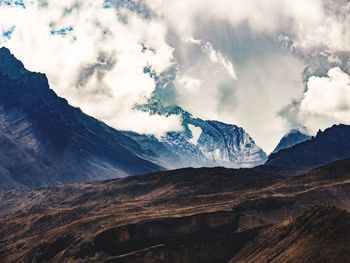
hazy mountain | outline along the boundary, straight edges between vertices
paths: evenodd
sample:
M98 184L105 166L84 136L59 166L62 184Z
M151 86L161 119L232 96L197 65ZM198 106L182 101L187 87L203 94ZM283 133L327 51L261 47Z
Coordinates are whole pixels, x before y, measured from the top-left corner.
M21 62L16 59L7 48L0 48L0 139L1 143L0 152L0 188L6 189L22 185L31 187L52 184L80 182L121 177L129 175L139 174L161 170L161 167L143 159L134 153L138 147L137 143L121 133L109 127L103 123L83 113L80 109L70 106L67 101L57 96L54 91L50 89L45 75L38 73L33 73L26 70Z
M280 141L276 147L273 151L273 153L277 152L282 149L288 148L297 144L305 141L310 139L312 137L297 129L293 129L287 133Z

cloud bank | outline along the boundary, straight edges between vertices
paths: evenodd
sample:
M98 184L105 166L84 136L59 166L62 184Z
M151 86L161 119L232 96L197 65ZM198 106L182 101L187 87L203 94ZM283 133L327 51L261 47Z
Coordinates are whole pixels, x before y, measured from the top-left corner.
M43 0L0 0L0 45L6 45L31 70L46 73L51 87L61 96L87 113L118 129L128 130L160 136L168 131L181 129L179 117L152 115L135 109L135 104L146 103L152 97L159 97L168 104L177 104L197 116L206 119L217 119L244 127L261 147L270 152L288 129L298 126L304 126L311 132L338 122L348 122L346 97L338 94L347 94L347 78L350 68L350 3L345 0L269 0L240 1L236 0L104 0L69 0L65 1ZM325 93L333 101L326 103Z
M315 77L317 76L310 77L307 83L308 88L301 103L300 110L300 118L304 125L312 128L314 133L319 128L323 129L335 123L350 123L350 76L344 72L338 67L329 70L326 77Z
M166 117L149 115L148 113L133 110L133 106L137 103L147 102L155 88L155 82L150 76L144 73L144 68L149 65L156 73L164 71L173 64L172 57L173 50L165 41L166 28L158 22L145 20L126 9L105 8L103 1L38 1L24 2L25 8L17 8L13 5L3 5L0 10L0 27L4 33L9 28L14 28L11 37L3 37L0 44L9 47L16 56L23 61L27 68L34 71L44 72L48 77L50 85L60 96L67 98L72 105L80 107L83 111L104 121L108 124L118 129L155 134L159 136L170 130L180 130L180 119L175 116ZM156 52L146 48L151 46Z

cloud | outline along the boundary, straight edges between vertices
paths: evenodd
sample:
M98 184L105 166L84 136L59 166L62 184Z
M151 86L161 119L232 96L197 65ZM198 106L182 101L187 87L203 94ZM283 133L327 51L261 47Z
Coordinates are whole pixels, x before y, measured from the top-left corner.
M208 21L217 21L226 22L233 27L238 27L243 24L247 24L251 30L260 33L264 33L274 34L278 33L289 36L292 40L294 47L310 51L321 46L335 51L344 50L350 51L349 43L350 37L350 3L345 0L310 0L306 1L302 0L270 0L268 3L263 0L252 0L248 1L232 0L179 0L175 1L147 0L146 1L158 16L162 18L181 35L189 38L195 35L198 28Z
M269 52L269 55L261 54L245 62L244 66L240 67L237 73L239 77L235 84L235 95L237 102L228 101L222 104L222 109L220 112L220 118L237 124L245 128L254 139L257 144L261 146L268 152L272 151L279 140L290 128L289 123L278 114L281 109L291 101L300 97L304 92L301 74L305 65L301 61L289 54L284 53L280 51Z
M321 20L316 23L309 26L306 26L301 23L296 29L296 38L294 46L311 51L310 50L321 47L331 52L344 51L350 51L349 40L350 42L350 2L345 0L331 1L333 0L324 0L318 2L321 2L324 10L319 12Z
M345 0L268 0L252 0L248 1L230 0L146 0L142 1L122 0L10 1L0 1L0 11L0 45L6 45L31 70L46 73L52 88L73 105L117 128L160 136L167 131L181 129L179 117L152 116L144 112L135 111L134 105L145 103L154 95L169 104L175 103L199 117L206 119L215 119L236 124L245 128L266 151L272 150L283 134L293 127L306 125L309 129L315 130L324 125L346 120L339 109L344 109L342 98L335 96L337 107L329 108L328 116L323 110L322 103L313 105L312 101L321 94L316 95L317 86L313 82L323 76L330 81L331 76L326 76L328 70L339 66L345 75L350 71L350 3Z
M60 96L67 98L72 105L77 106L87 113L102 120L116 128L159 135L171 130L181 130L180 119L176 117L153 116L133 109L135 104L145 102L151 97L156 85L155 80L143 72L146 66L150 67L157 73L161 73L173 65L173 48L168 45L166 41L167 28L157 21L144 19L137 14L123 7L117 10L113 8L107 8L102 0L86 1L73 0L63 1L48 0L44 4L40 1L31 1L18 8L15 2L0 6L0 30L4 33L0 45L8 46L16 56L23 61L27 68L33 71L44 72L48 77L50 85ZM151 47L143 51L143 46Z
M326 77L315 77L317 76L310 77L307 83L307 90L301 103L299 115L300 119L309 130L316 132L319 128L323 129L335 123L350 123L350 76L337 67L336 67L329 70Z
M207 54L211 62L215 63L222 67L231 78L235 80L237 79L237 76L235 71L233 65L230 60L223 55L220 51L215 50L212 44L213 43L208 42L204 43L203 41L199 39L194 39L192 37L184 41L187 42L192 43L200 46L203 52L203 53Z
M278 115L279 111L293 100L302 96L304 89L302 74L306 64L283 47L279 47L279 42L269 35L253 32L247 27L234 28L220 24L210 23L203 25L204 31L197 33L196 38L186 38L181 41L174 41L170 44L175 47L174 56L179 63L175 85L176 103L196 116L206 119L215 119L241 126L253 137L257 144L267 151L271 151L282 137L291 127L287 120ZM234 71L234 76L223 66L210 56L212 50L219 53L231 64Z
M146 0L147 2L159 16L164 18L183 35L191 36L199 22L206 20L214 20L227 21L232 25L236 27L245 22L249 24L252 29L262 32L262 31L273 32L279 30L284 26L289 25L292 19L292 23L300 22L308 26L320 22L322 18L322 2L317 0L311 0L307 1L299 0L271 0L267 3L262 0L241 1L237 0L209 0L205 1L199 0L181 0L173 1L151 0Z

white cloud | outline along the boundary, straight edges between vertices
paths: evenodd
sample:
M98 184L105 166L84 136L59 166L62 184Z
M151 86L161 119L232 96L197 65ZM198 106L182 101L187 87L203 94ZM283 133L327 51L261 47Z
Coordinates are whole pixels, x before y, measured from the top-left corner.
M220 21L229 23L232 27L237 27L244 23L249 25L250 29L256 32L263 32L271 34L280 33L286 33L292 37L294 46L301 49L310 50L322 46L334 51L350 51L349 43L350 39L350 3L346 1L320 0L270 0L267 2L264 0L252 0L248 1L232 0L170 0L166 1L160 0L146 0L156 13L162 18L181 35L190 38L195 34L198 28L208 21Z
M176 50L180 50L175 57L178 62L178 71L175 83L175 92L176 96L175 100L177 104L199 117L206 119L218 119L218 108L220 105L220 97L223 86L228 86L237 79L236 73L232 63L220 52L214 49L213 44L197 39L189 38L181 41Z
M48 77L50 85L60 96L67 98L72 105L81 107L83 111L104 121L116 128L132 130L145 133L154 133L158 135L167 131L181 129L179 118L173 117L150 116L133 110L134 104L145 102L150 98L155 88L155 81L149 75L144 73L144 67L149 66L158 74L173 64L173 48L166 43L167 28L156 20L145 20L125 9L117 11L112 8L103 8L103 0L85 1L47 1L47 6L43 8L39 1L26 2L26 8L14 8L6 6L0 6L0 32L14 25L15 29L10 39L0 39L0 44L8 47L30 70L44 72ZM143 51L143 46L151 47Z
M296 27L295 32L296 37L294 45L302 49L311 50L320 47L325 48L332 52L343 51L350 51L349 41L350 43L350 2L346 1L334 1L324 0L320 3L323 3L323 11L319 10L319 15L322 19L314 24L308 26L301 23Z
M211 62L216 64L224 70L228 76L234 80L238 79L233 65L229 58L228 58L222 54L219 50L214 49L213 44L209 42L206 42L200 39L194 39L192 36L188 38L184 38L181 40L185 43L189 43L194 45L200 47L201 50L203 54L207 55ZM186 49L186 47L182 47L182 49ZM200 55L197 57L201 57Z
M293 26L298 26L309 27L322 22L323 16L324 15L322 1L318 0L270 0L267 2L264 0L252 0L248 1L232 0L172 0L168 1L158 0L146 0L153 9L158 15L166 20L183 35L190 37L197 26L201 25L197 23L206 20L214 20L227 21L235 27L242 23L248 23L254 31L274 32L280 30L292 22Z
M326 77L318 77L314 76L309 79L307 83L308 90L307 90L301 103L299 116L301 120L306 127L313 132L316 132L319 128L323 129L335 123L350 123L350 76L342 71L340 68L336 67L329 70Z
M293 99L298 98L303 95L303 86L301 77L301 73L304 67L302 62L290 55L282 53L269 53L268 57L263 55L258 57L252 58L242 67L238 73L240 77L237 81L235 88L236 89L235 96L238 101L227 102L224 108L219 114L221 119L237 124L245 128L254 139L257 144L262 147L267 152L271 152L280 139L290 128L288 123L278 115L278 112Z
M225 69L227 73L232 79L236 80L237 78L237 76L233 66L231 62L218 51L214 49L212 44L208 42L203 45L202 44L202 49L209 57L212 62L216 63L221 66Z

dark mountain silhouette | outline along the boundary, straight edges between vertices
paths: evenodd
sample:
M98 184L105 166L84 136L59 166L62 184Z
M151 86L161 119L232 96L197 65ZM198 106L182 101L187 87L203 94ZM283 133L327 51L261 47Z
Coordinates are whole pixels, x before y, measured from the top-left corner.
M5 48L0 48L0 55L0 189L6 189L23 186L35 187L53 184L81 182L111 178L115 178L161 170L162 168L155 164L145 160L135 154L139 149L137 143L128 137L97 120L83 113L80 109L70 106L65 99L60 98L49 87L47 79L44 74L30 72Z
M295 145L289 148L283 149L270 155L264 167L274 169L299 170L307 170L327 164L332 162L350 157L350 126L341 124L339 125L335 125L323 131L319 131L316 136L304 142Z

